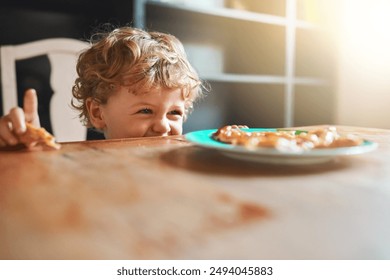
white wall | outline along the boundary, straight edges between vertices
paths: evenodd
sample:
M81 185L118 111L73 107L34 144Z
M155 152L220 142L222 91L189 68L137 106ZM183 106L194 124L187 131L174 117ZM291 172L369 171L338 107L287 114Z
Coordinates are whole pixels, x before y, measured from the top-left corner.
M341 13L341 24L339 30L339 42L340 44L338 66L337 97L337 113L336 120L337 124L384 128L390 128L390 14L390 1L386 0L344 0Z

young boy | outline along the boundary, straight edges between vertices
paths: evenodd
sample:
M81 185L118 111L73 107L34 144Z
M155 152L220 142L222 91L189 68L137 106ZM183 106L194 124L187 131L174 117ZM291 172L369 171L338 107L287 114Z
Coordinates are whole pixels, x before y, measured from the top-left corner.
M72 106L78 110L81 121L88 127L92 127L104 133L106 139L136 137L181 135L183 122L190 112L193 104L202 94L202 83L197 74L187 59L183 46L179 40L171 35L158 32L149 32L129 27L122 27L107 33L98 34L93 37L91 47L80 55L77 65L77 72L78 76L72 91L73 95ZM0 146L15 145L19 143L19 136L26 131L26 122L39 126L39 117L37 111L37 98L34 90L26 90L23 109L15 108L0 119Z

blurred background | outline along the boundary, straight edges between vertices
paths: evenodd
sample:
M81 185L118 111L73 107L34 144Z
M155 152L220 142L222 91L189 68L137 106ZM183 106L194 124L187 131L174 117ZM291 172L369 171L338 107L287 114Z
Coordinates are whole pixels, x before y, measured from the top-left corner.
M386 0L164 0L157 1L143 0L112 0L107 2L87 0L2 0L0 12L0 45L18 44L45 38L63 37L87 40L102 23L110 23L118 26L128 24L142 28L170 33L178 37L184 44L190 60L211 89L207 97L195 105L195 110L185 125L185 132L201 129L216 128L226 124L245 124L252 127L283 127L322 124L337 124L386 128L390 128L390 33L386 30L390 23L390 1ZM50 131L50 120L44 116L52 93L49 82L50 64L44 56L17 62L19 96L21 97L25 88L35 87L40 95L40 112L43 125ZM91 133L89 139L99 137Z

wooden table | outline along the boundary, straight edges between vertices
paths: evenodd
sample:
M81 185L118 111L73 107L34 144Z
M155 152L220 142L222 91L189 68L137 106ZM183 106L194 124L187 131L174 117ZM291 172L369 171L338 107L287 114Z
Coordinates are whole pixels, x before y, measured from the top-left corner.
M338 128L343 131L352 132L379 143L378 150L363 155L339 158L329 163L305 166L288 166L268 165L231 159L215 151L197 147L185 141L183 137L152 138L64 143L60 151L40 152L0 152L0 259L390 259L390 130L343 127Z

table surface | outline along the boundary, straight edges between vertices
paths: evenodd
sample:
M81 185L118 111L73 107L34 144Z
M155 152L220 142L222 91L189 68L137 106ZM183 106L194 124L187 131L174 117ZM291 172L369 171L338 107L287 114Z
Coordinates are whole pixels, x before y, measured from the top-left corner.
M270 165L228 158L217 151L198 147L185 141L183 136L64 143L59 151L28 152L24 151L0 152L0 259L390 259L390 130L352 127L337 127L341 132L352 132L379 144L378 149L367 154L335 158L327 163L298 166Z

